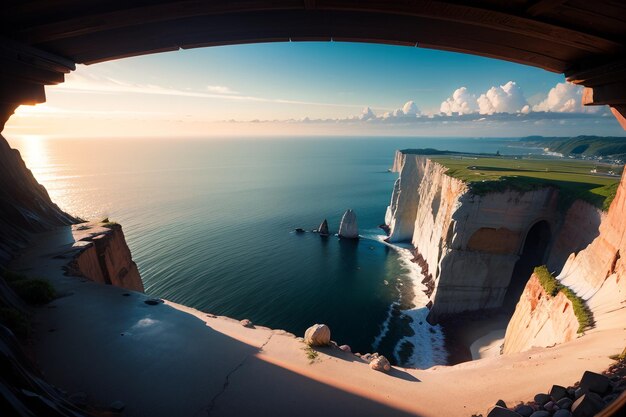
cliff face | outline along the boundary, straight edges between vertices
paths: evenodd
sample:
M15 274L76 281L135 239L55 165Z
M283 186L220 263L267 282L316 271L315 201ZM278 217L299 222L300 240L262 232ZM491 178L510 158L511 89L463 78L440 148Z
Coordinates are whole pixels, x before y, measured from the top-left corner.
M548 269L554 273L558 274L571 254L579 252L584 249L598 236L600 224L606 216L606 213L592 205L581 200L576 200L568 210L563 220L558 234L555 238L550 251L549 257L546 262Z
M569 299L561 291L553 297L546 293L535 274L533 274L527 284L506 330L503 352L505 354L520 352L528 350L535 346L545 347L573 340L577 335L579 323Z
M626 249L626 177L623 176L615 198L607 214L601 216L600 234L583 249L570 255L557 279L574 291L577 295L586 300L587 306L593 315L595 325L591 332L610 329L623 330L626 302L626 267L620 256ZM504 353L523 351L535 346L543 347L572 340L577 334L572 331L577 325L572 318L572 312L565 307L566 300L559 300L558 296L551 299L544 297L538 306L533 307L534 299L542 294L531 284L533 277L527 286L517 306L513 317L507 328L504 345ZM576 225L582 228L588 227L587 220L596 221L593 217L586 218L573 215L577 220L562 234L569 237ZM562 237L564 242L568 237Z
M38 183L23 161L18 151L10 148L4 137L0 136L0 265L5 265L13 256L15 252L28 244L30 234L52 229L59 226L75 223L76 220L59 209L50 199L44 187Z
M137 266L133 260L125 239L121 226L117 224L108 224L104 226L100 224L89 223L74 226L72 231L76 242L73 246L77 251L68 267L68 272L73 275L83 276L94 282L116 286L136 291L143 292L144 288Z
M560 270L569 253L584 248L598 233L597 229L601 216L596 209L585 203L575 203L564 216L557 210L558 190L549 187L527 192L508 191L477 195L473 194L464 182L446 175L446 168L424 156L396 152L393 171L400 172L386 216L390 242L411 242L415 248L416 258L427 272L426 284L432 305L428 320L435 323L441 316L467 311L502 307L520 255L526 260L525 242L536 224L545 229L535 242L546 251L539 254L539 263L548 259L553 270ZM524 287L522 281L519 291Z

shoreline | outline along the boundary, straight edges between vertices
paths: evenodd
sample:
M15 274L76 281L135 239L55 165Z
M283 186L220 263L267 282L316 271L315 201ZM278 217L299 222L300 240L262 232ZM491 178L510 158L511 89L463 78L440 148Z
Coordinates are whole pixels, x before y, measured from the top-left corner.
M499 310L484 312L468 312L463 317L459 316L452 318L443 319L440 323L442 327L445 338L445 346L448 353L448 365L452 366L466 362L474 361L480 359L479 353L480 349L490 346L498 340L493 336L502 333L502 339L511 316Z

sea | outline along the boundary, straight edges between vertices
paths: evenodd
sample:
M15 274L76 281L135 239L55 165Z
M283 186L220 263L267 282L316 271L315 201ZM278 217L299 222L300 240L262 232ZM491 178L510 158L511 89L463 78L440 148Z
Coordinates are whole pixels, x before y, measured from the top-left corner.
M330 137L230 138L191 139L173 138L97 138L65 139L30 136L7 140L19 151L39 182L45 186L54 202L70 214L92 220L108 218L121 224L148 293L213 314L251 320L255 324L285 330L300 336L315 322L329 325L333 341L349 345L354 353L380 352L394 363L410 367L427 368L448 361L441 327L426 323L427 308L419 268L412 261L410 245L389 245L381 228L397 174L390 171L396 149L433 148L444 150L509 154L539 153L543 150L520 147L515 139L489 138ZM342 214L349 208L356 212L361 239L354 241L331 236L324 238L312 232L326 218L333 234L337 232ZM296 228L303 228L306 233L295 233Z

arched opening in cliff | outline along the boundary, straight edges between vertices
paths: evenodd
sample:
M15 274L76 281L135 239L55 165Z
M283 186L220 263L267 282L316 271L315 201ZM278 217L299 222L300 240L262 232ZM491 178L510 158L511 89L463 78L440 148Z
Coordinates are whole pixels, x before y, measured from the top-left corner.
M520 256L513 270L503 305L504 309L512 313L534 268L543 264L544 257L551 238L551 232L549 222L542 220L535 223L528 231L524 243Z

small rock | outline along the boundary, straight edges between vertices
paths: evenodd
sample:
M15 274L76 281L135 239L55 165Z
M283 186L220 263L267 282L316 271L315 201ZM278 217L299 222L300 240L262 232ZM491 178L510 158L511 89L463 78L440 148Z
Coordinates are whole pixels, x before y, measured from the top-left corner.
M530 417L534 411L534 409L528 405L524 405L522 404L514 408L514 411L523 417Z
M592 417L604 407L604 402L600 396L592 392L588 392L584 394L573 403L571 411L574 417Z
M609 379L603 375L588 371L585 371L582 378L580 382L580 388L584 391L590 391L601 395L606 393L609 387L610 383Z
M573 400L569 398L565 397L567 398L563 398L557 401L557 406L561 409L567 409L567 410L571 409L572 403L573 405Z
M501 399L499 399L496 403L495 405L498 406L505 408L508 408L505 402Z
M549 393L551 397L555 402L567 396L567 389L564 387L557 385L553 385Z
M156 298L151 298L144 301L144 303L148 305L157 305L163 303L163 300Z
M572 417L572 413L568 410L564 409L559 409L561 410L557 410L553 415L553 417Z
M378 356L373 359L370 363L370 368L374 370L384 372L388 372L391 368L391 366L388 360L383 356Z
M567 394L569 398L574 399L575 397L575 395L576 389L569 387L567 390Z
M551 400L550 395L541 393L534 396L534 401L541 406L545 405L545 404Z
M329 232L328 223L326 219L325 218L318 228L317 231L321 236L329 236Z
M574 399L577 400L586 392L581 388L577 388L575 391Z
M324 324L315 324L307 329L305 333L304 339L305 343L311 346L327 346L330 342L331 333L329 327Z
M544 409L550 411L552 411L555 405L555 402L553 401L548 401L547 403L543 405Z
M340 348L339 349L345 352L351 352L351 349L349 345L342 345L338 347Z
M504 407L497 405L491 409L488 414L487 417L519 417L519 414Z
M297 228L296 227L295 232L300 234L301 233L305 233L305 230L301 228Z
M615 400L619 395L617 394L610 394L604 397L603 396L603 401L607 404Z
M125 407L125 404L121 401L118 400L113 402L109 405L109 409L114 412L119 413L123 411Z
M543 410L537 410L539 411L535 411L530 417L550 417L551 415L551 413L547 411Z
M248 319L244 319L240 321L240 324L244 327L248 328L252 328L253 327L253 323Z

